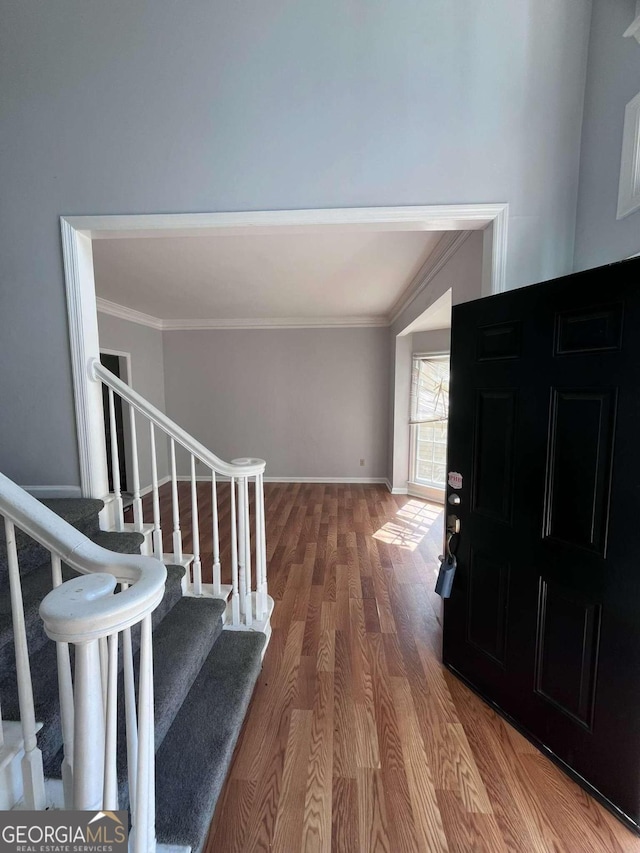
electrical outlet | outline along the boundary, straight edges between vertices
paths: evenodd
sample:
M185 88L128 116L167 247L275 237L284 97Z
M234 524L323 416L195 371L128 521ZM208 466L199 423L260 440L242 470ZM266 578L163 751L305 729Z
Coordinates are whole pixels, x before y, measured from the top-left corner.
M365 460L366 459L362 458L360 460L360 465L361 467L365 465Z

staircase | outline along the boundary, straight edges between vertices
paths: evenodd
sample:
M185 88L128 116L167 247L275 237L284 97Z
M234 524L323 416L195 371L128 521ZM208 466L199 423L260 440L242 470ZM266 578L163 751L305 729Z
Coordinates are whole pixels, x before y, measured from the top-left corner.
M267 594L267 553L262 460L246 458L223 462L96 361L91 365L95 382L107 386L111 436L115 436L114 401L116 394L126 403L131 444L134 522L126 523L118 475L114 473L114 491L92 498L39 501L0 473L0 630L0 808L60 808L93 811L129 810L131 853L154 853L158 844L183 851L202 849L269 640L273 601ZM136 431L142 426L150 431L153 523L144 523ZM162 533L157 455L160 442L165 440L171 465L170 485L172 530ZM200 529L196 464L208 479L211 499L206 532ZM180 495L176 448L188 462L190 489L186 505L180 506ZM218 478L229 481L229 503L218 513ZM190 555L183 552L181 518L191 520ZM113 472L119 472L118 447L114 439L110 448Z
M200 850L206 839L208 829L260 668L266 638L264 633L222 631L226 602L213 598L183 597L181 585L186 569L168 565L165 592L152 617L153 628L156 779L156 842ZM36 720L43 725L37 736L46 779L61 779L64 753L56 648L46 635L38 612L40 603L51 588L51 556L47 550L24 534L18 534L17 546ZM3 532L0 536L0 681L3 722L21 720L5 538ZM46 506L95 543L116 553L139 554L143 536L136 532L106 533L99 530L98 516L104 505L99 500L84 499L43 501ZM123 678L123 654L118 660L118 807L129 808ZM133 634L134 670L139 673L139 637ZM66 565L61 566L64 582L79 575Z

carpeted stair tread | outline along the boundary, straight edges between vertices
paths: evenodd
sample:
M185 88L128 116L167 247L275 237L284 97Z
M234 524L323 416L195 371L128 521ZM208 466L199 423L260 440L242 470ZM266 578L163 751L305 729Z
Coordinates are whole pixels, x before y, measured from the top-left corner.
M156 750L162 742L212 647L222 632L223 624L222 618L227 607L224 601L213 599L184 597L176 604L153 632L155 727Z
M102 500L82 498L78 499L55 499L43 500L42 503L74 527L90 537L99 532L99 522L98 515L104 505ZM48 559L48 552L44 547L37 543L21 530L16 529L16 542L18 551L20 570L23 577L36 569ZM5 575L8 569L4 524L0 524L0 576Z
M52 588L52 580L51 561L49 560L25 576L21 578L21 584L28 646L30 655L37 653L44 644L48 642L39 613L39 607L42 600ZM6 574L0 583L0 677L4 677L10 673L15 672L15 654L13 638L12 612L8 578ZM67 581L78 574L64 565L63 570L63 579Z
M22 564L22 552L19 557L20 572L25 621L29 651L31 655L37 652L47 640L38 612L40 603L52 587L51 558L49 552L42 548L43 562L25 573ZM0 676L4 677L7 673L15 671L15 659L8 573L0 574ZM102 547L121 553L139 554L144 537L139 533L107 533L100 531L92 535L92 540ZM76 576L76 572L63 564L63 579L67 580ZM88 501L93 512L102 505L102 501ZM180 567L176 567L174 574L179 582L184 570ZM179 586L176 594L164 613L180 598ZM72 519L81 523L82 515L78 510L75 515L71 514ZM61 503L74 505L82 502L64 499Z
M99 513L104 507L104 502L99 499L84 498L66 499L48 499L40 501L46 506L81 532L90 537L99 531Z
M261 656L266 637L259 633L224 631L213 647L156 755L156 827L158 843L191 845L193 853L198 853L204 845L215 806L230 765L235 747L261 666Z
M185 568L181 566L167 565L167 578L165 588L165 592L162 600L154 612L152 619L154 629L171 610L182 598L182 594L181 581L185 574ZM135 629L132 629L132 633L135 633ZM133 645L135 649L139 646Z
M183 597L153 630L155 734L156 750L162 742L191 686L223 628L222 618L226 605L220 600ZM118 755L120 808L126 808L128 803L128 789L126 775L126 737L123 680L121 676L118 685ZM45 766L46 775L58 779L63 755L61 750L55 757L46 759ZM134 658L134 671L139 673L139 652Z
M171 611L153 633L155 741L156 750L160 747L192 685L223 628L222 617L226 608L225 602L213 599L184 597ZM122 678L119 685L118 735L119 801L121 809L129 806L127 773L126 736ZM134 661L135 672L139 673L139 654Z
M47 759L56 754L62 743L57 673L56 644L48 640L36 654L30 654L30 664L36 720L44 724L38 735L38 744L42 752L46 767ZM8 720L19 720L20 716L18 694L14 668L13 673L0 682L0 693L3 703L2 709L3 717Z
M99 531L90 536L93 542L105 549L119 553L140 554L140 548L144 541L144 536L140 532L131 532Z
M56 647L54 642L47 639L35 654L30 645L30 662L36 719L44 724L38 736L39 745L42 751L45 768L45 775L54 777L59 774L59 763L57 755L62 743L57 675ZM170 566L167 570L167 580L163 599L154 612L152 619L154 632L176 603L182 600L181 581L185 571L182 567ZM10 660L10 667L0 672L0 693L3 717L8 720L20 720L15 669L15 660ZM132 641L135 652L139 647L140 628L136 626L132 631ZM36 606L35 623L41 624ZM120 669L122 666L122 654L120 649ZM49 575L49 583L46 592L51 588ZM14 646L11 642L11 654Z

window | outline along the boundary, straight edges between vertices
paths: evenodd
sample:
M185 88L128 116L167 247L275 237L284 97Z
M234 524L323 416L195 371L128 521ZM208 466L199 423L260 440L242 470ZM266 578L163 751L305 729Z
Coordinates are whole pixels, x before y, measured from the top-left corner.
M626 106L625 113L618 202L617 219L621 219L640 208L640 92Z
M444 490L446 482L447 427L449 403L449 355L433 356L414 356L412 373L410 422L411 428L411 453L410 478L413 483Z

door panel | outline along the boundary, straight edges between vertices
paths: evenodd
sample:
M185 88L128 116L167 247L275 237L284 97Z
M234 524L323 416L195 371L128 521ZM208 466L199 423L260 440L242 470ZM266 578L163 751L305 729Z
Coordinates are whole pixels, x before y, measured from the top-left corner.
M473 468L473 505L474 511L504 522L509 521L512 496L512 454L513 448L516 392L511 390L483 390L478 393L475 417L476 427Z
M591 549L604 556L608 521L616 396L615 390L564 390L552 389L549 450L547 459L548 481L545 518L545 535L563 542Z
M590 730L592 724L593 701L598 657L600 618L601 607L581 598L573 591L541 579L540 584L535 689L536 694L551 703Z
M506 630L510 565L506 560L472 550L470 554L468 629L468 640L498 664L504 667L506 647Z
M640 486L640 261L633 260L454 307L452 335L448 470L462 473L458 569L451 597L445 604L443 656L445 663L512 718L613 809L636 828L640 819Z

